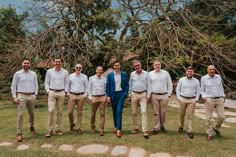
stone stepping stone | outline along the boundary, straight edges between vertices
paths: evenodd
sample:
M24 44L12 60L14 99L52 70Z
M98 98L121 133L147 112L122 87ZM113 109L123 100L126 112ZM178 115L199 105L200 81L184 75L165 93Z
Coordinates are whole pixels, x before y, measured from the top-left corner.
M128 147L120 145L118 146L116 146L112 149L111 154L112 156L116 156L125 155L128 151Z
M8 142L2 142L1 141L0 146L9 146L13 144L14 143Z
M53 144L48 144L46 143L40 146L42 147L40 148L44 148L49 149L53 147Z
M230 128L230 126L223 124L222 123L222 127L226 128Z
M25 150L29 149L29 145L24 144L20 144L17 148L17 150Z
M86 145L81 147L76 150L76 153L85 154L104 154L108 152L109 148L109 147L104 145L98 144L89 144L91 145Z
M144 148L134 147L136 148L131 148L129 152L128 157L147 157L147 153L146 150L142 149Z
M72 145L64 144L60 146L59 149L59 150L66 151L73 151L73 146Z
M236 112L224 111L224 114L228 116L236 116Z
M157 153L155 153L150 155L149 157L172 157L169 153L161 152Z
M232 123L236 123L236 118L226 118L225 121L228 122Z

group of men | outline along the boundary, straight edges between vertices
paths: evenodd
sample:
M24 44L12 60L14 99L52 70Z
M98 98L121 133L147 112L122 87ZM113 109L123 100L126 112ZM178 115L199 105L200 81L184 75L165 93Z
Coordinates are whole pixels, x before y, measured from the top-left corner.
M142 130L144 138L149 138L147 112L147 104L151 102L153 110L153 129L151 134L154 135L161 131L166 133L165 124L165 116L169 99L172 93L173 87L171 78L168 72L162 69L160 61L154 61L153 65L154 70L150 72L143 70L140 61L134 61L132 66L136 69L130 75L129 80L127 73L121 70L121 66L119 62L114 62L113 69L105 78L103 75L103 70L102 66L97 66L96 70L96 74L88 79L86 75L82 73L82 65L78 63L75 67L75 72L69 75L68 71L62 68L62 63L60 58L54 59L54 68L47 70L44 84L48 95L48 131L45 137L51 137L54 129L56 134L63 135L61 128L62 114L64 104L65 96L68 95L68 114L70 126L70 131L74 131L75 126L78 133L83 133L81 128L83 107L86 96L91 102L91 119L90 123L92 132L97 132L95 124L96 111L99 107L100 113L100 136L104 136L105 113L106 103L111 103L113 112L114 132L119 139L123 135L121 134L122 126L122 112L125 99L131 100L131 109L133 126L131 132L136 134L139 130L137 115L137 109L140 105L142 121ZM188 111L188 136L194 139L192 124L196 102L197 102L201 93L202 97L205 101L206 120L207 132L207 139L211 141L212 135L212 128L218 136L222 136L219 130L224 119L224 92L221 77L215 73L215 67L211 64L206 71L209 73L201 78L201 88L199 81L193 77L194 71L192 67L186 68L186 76L180 79L177 86L176 93L180 106L180 125L178 132L184 132L184 118L187 109ZM17 105L17 141L20 142L23 140L22 134L23 122L23 112L27 106L29 114L30 130L32 135L37 134L34 127L34 109L36 97L38 94L38 82L36 73L30 70L30 60L24 59L22 63L23 69L16 72L14 75L11 87L12 94L14 101ZM211 121L214 107L217 113L218 118L214 127ZM77 124L75 124L73 114L76 105L77 109ZM56 113L56 119L55 128L53 127L55 111Z

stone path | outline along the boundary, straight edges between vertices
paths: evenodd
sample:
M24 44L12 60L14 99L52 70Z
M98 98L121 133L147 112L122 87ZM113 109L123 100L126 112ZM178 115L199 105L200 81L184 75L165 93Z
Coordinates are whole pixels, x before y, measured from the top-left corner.
M83 155L100 154L111 154L111 156L119 156L138 157L188 157L186 156L173 156L170 154L166 152L162 152L152 153L148 152L142 148L138 147L129 148L129 147L123 145L119 145L112 147L106 145L98 144L91 144L82 146L78 148L75 148L75 146L67 144L63 144L58 147L58 150L63 151L69 151ZM15 147L18 151L22 151L30 149L30 145L24 144L20 144ZM40 146L40 149L51 149L53 146L54 145L49 143L45 143ZM15 143L7 142L2 142L1 141L0 146L4 147L5 146L7 147L15 145L13 144Z

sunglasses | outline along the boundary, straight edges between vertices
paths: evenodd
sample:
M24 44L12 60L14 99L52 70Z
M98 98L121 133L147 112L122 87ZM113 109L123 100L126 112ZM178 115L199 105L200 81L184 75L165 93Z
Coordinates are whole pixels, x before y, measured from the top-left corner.
M82 67L76 67L76 69L82 69Z
M141 65L139 64L137 65L133 66L135 67L139 67Z

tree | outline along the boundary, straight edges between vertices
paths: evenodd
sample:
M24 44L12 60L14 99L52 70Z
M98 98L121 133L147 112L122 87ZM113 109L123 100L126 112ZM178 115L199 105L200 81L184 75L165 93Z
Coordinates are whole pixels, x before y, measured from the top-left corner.
M72 68L77 63L85 64L84 69L87 73L92 73L91 67L98 65L103 65L108 60L106 52L112 50L116 41L114 36L119 26L118 23L119 14L110 8L111 4L111 0L87 0L89 1L81 0L37 0L36 2L40 4L37 12L32 12L32 14L36 14L36 17L45 23L46 20L48 27L32 36L29 41L29 47L28 52L31 56L35 56L38 62L43 59L58 56L65 60L65 66L68 68Z
M24 46L26 33L24 29L24 25L23 22L27 15L27 13L23 13L22 15L18 15L17 16L16 11L13 7L9 6L6 8L0 8L0 69L1 73L0 74L0 79L2 80L0 83L0 91L3 92L7 89L6 84L7 86L7 81L11 78L16 69L18 69L20 65L21 61L19 61L19 57L23 54L25 48Z

